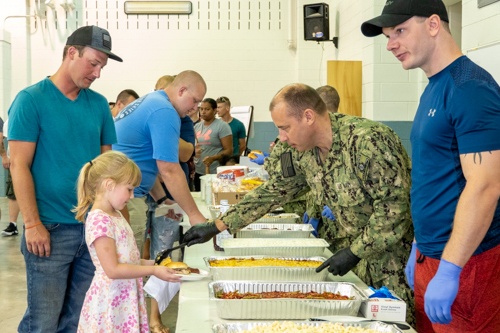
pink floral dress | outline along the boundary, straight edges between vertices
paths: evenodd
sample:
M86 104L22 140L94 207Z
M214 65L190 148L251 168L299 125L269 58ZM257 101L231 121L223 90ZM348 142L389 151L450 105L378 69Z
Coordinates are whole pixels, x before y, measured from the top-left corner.
M79 321L78 332L101 332L105 333L112 332L149 332L146 306L144 296L142 278L130 279L111 279L107 277L98 259L93 242L100 237L108 237L115 240L118 259L120 263L140 264L140 256L131 227L123 217L113 217L100 210L94 210L89 213L85 224L86 240L92 260L96 268L94 277L85 298Z

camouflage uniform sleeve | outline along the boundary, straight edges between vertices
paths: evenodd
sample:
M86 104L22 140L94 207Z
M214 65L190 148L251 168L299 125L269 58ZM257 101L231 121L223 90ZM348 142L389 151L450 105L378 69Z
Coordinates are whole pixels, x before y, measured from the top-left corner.
M360 235L352 241L351 248L352 252L361 258L373 258L399 242L408 233L413 233L410 211L411 164L408 156L398 137L390 128L382 127L370 132L364 133L363 138L354 145L354 168L357 176L364 185L365 190L372 200L373 206L373 212Z
M319 219L323 217L321 215L322 209L322 207L321 207L317 204L315 196L310 192L306 194L305 198L306 210L310 218L315 218Z
M306 205L306 196L302 196L289 202L283 204L282 207L286 214L287 213L293 213L298 215L302 217L307 208Z
M271 155L267 158L264 166L269 175L269 180L244 196L243 200L236 205L232 206L220 219L228 226L230 233L234 233L242 228L258 219L267 213L281 206L282 204L299 197L309 190L305 179L305 175L300 171L298 161L300 158L301 154L291 147L286 147L282 143L278 143L273 149ZM295 175L285 177L282 172L281 157L285 153L290 154L293 167L295 171Z

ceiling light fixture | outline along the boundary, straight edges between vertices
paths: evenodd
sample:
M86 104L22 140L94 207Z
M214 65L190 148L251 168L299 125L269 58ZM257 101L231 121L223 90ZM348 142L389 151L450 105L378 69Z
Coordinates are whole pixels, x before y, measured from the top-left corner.
M191 1L124 1L124 10L126 14L191 14L192 10L192 5Z

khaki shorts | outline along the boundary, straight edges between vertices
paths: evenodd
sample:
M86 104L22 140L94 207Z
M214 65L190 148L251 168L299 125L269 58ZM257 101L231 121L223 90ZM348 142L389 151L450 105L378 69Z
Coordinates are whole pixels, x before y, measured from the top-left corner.
M145 239L146 235L147 213L148 207L145 201L145 196L140 198L134 198L130 200L127 205L128 210L130 218L130 224L135 237L136 243L141 254Z

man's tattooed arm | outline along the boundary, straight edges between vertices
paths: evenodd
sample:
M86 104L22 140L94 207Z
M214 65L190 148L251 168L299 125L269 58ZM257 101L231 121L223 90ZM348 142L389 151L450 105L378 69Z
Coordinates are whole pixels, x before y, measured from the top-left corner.
M482 156L483 152L475 152L477 153L473 153L473 160L474 164L481 164L482 162ZM487 152L490 154L492 154L492 152L490 151ZM468 154L464 154L464 157L468 156L466 155Z

